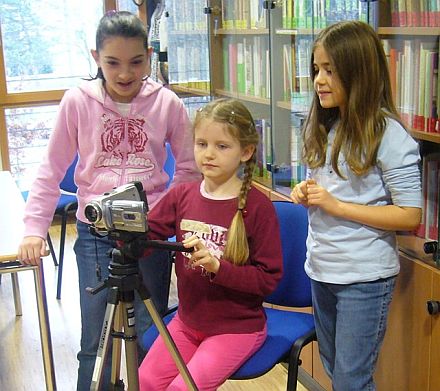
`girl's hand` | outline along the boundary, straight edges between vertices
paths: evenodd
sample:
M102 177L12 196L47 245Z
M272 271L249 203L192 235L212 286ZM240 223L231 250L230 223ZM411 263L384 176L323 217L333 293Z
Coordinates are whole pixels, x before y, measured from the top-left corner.
M193 266L199 266L203 268L208 272L217 273L220 267L220 261L210 253L203 243L197 236L194 235L182 241L185 248L193 247L195 249L191 254L191 258L190 260Z
M308 190L307 186L310 184L316 184L316 181L312 179L309 179L305 181L302 181L293 188L291 193L290 196L293 202L297 204L301 204L305 206L309 206L308 199Z
M41 257L47 256L50 252L46 250L46 241L40 237L36 236L30 236L24 238L21 243L18 250L18 259L22 264L29 265L39 265Z
M307 184L307 200L308 206L317 206L324 210L327 213L333 216L338 216L341 203L340 201L330 194L327 190L320 186L314 181Z

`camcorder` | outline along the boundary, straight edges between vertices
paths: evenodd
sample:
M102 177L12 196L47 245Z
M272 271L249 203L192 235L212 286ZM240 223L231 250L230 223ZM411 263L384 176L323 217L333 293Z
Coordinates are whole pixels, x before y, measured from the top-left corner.
M90 233L100 237L107 236L111 239L124 243L123 250L132 257L136 258L140 256L146 247L151 247L173 251L188 252L192 252L194 248L185 248L182 243L159 240L148 240L144 234L148 231L147 217L148 207L147 198L141 182L132 182L113 189L112 191L94 199L87 203L84 210L85 217L91 222Z
M133 182L113 189L112 191L94 199L87 203L84 210L85 216L90 222L97 233L104 235L115 230L142 233L146 233L148 229L147 219L146 214L148 210L147 198L141 182Z

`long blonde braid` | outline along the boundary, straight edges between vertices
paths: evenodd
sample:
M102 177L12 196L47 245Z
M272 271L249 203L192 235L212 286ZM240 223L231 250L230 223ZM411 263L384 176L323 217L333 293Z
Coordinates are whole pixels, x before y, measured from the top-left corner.
M249 248L243 216L246 206L247 198L252 182L252 177L256 162L256 151L259 139L252 116L247 108L239 100L223 98L215 100L197 112L193 127L197 127L201 120L209 118L216 122L225 123L230 134L239 140L242 149L252 144L255 148L252 156L244 165L244 172L243 181L238 198L238 202L237 211L234 216L228 231L227 238L227 243L224 252L224 258L230 260L233 264L240 265L245 264L249 257Z

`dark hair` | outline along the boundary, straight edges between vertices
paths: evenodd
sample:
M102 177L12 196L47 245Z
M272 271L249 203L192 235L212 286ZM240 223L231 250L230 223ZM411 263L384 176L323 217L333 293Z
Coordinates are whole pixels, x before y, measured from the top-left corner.
M148 50L148 36L146 28L141 20L135 15L127 11L108 11L101 19L98 26L96 34L96 51L98 52L102 49L105 40L111 37L136 38L142 39L145 49ZM99 78L104 80L104 77L101 68L98 68L97 75L92 79L97 79Z
M390 117L401 122L393 101L388 66L382 44L378 36L371 26L361 21L345 21L331 25L322 31L317 37L314 44L310 64L310 75L313 82L316 76L314 65L314 52L317 46L321 46L326 52L330 60L334 72L338 77L347 97L347 105L344 111L340 112L339 108L322 108L316 90L304 130L304 145L303 156L307 165L312 168L319 167L325 165L328 131L338 122L334 141L332 146L331 159L332 166L336 173L341 176L338 166L338 156L342 152L351 170L357 175L361 175L367 172L376 163L377 153L386 125L386 118Z

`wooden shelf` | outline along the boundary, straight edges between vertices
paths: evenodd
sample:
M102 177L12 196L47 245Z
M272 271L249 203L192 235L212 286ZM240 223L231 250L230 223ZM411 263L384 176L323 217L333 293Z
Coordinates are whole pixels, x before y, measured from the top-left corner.
M277 101L276 106L277 104L277 107L284 109L290 110L291 108L291 102L289 101Z
M173 91L177 94L180 95L184 94L189 95L204 96L209 95L209 91L208 90L195 88L183 86L178 84L171 84L170 86L172 90Z
M267 188L268 193L269 192L271 191L272 183L270 178L258 177L260 176L254 176L253 179L254 182L256 182L261 185Z
M436 36L440 35L440 27L378 27L378 35L397 35L418 36Z
M234 98L245 101L255 103L266 105L270 106L270 99L267 98L263 98L249 95L241 94L237 92L232 92L220 89L216 89L215 94L217 95Z
M418 260L419 260L433 268L440 271L440 268L436 266L431 254L426 254L424 251L424 244L430 240L421 238L411 234L402 234L397 236L398 242L399 250L409 256Z
M439 143L440 145L440 133L430 133L421 131L411 130L410 132L413 137L417 139L422 140L429 141L435 143Z
M300 28L296 29L276 29L275 34L280 35L315 35L319 33L322 29L306 28Z
M225 29L221 28L221 29L214 30L214 34L223 35L269 35L269 29Z

